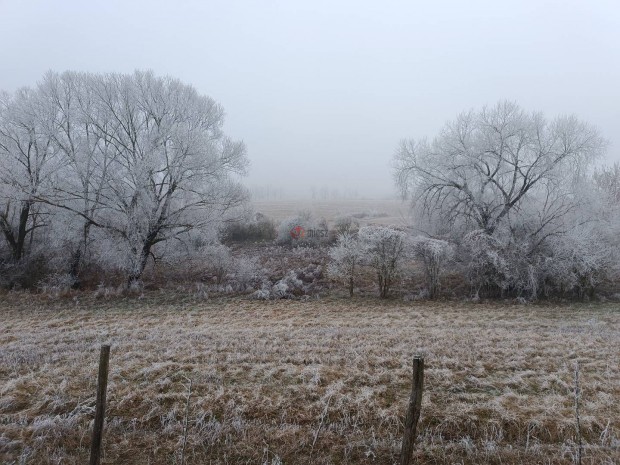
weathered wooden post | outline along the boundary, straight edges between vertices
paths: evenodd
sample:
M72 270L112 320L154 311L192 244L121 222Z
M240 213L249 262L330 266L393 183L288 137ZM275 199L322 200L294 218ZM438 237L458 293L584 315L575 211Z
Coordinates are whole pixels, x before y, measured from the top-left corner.
M96 409L90 453L90 465L100 465L101 448L105 415L106 393L107 387L109 363L110 345L101 345L97 388Z
M577 454L576 461L577 465L582 465L583 447L582 437L581 433L580 416L580 405L581 391L579 381L579 373L580 369L579 365L579 361L577 361L575 371L575 388L574 393L576 425L577 445Z
M400 460L400 465L410 465L416 434L417 424L420 416L423 388L424 366L424 358L416 355L413 360L413 371L412 388L406 415L404 435L402 444Z

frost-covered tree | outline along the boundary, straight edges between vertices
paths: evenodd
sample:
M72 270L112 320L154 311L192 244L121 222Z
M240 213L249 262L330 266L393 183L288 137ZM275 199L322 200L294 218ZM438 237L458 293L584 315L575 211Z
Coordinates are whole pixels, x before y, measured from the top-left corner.
M406 233L389 227L381 226L366 226L359 229L358 237L363 251L363 263L373 269L376 275L378 283L380 296L382 298L387 298L394 282L401 270L405 253L405 249Z
M244 144L230 139L222 131L224 109L210 98L199 94L194 88L175 79L157 77L149 72L137 72L132 75L71 73L50 73L33 89L23 89L13 95L3 94L0 100L0 230L16 261L24 254L27 235L32 241L33 231L62 218L65 233L53 243L62 243L69 252L67 261L69 273L77 278L82 261L94 243L102 261L114 261L127 273L129 283L138 280L158 244L173 240L183 240L190 232L218 228L222 222L233 219L248 197L238 178L244 174L248 163ZM63 228L53 227L48 230L57 234Z
M69 248L68 273L77 284L84 259L88 256L93 239L92 234L93 225L103 226L101 211L111 200L109 196L110 171L116 152L110 138L95 123L97 114L102 106L92 84L93 76L70 72L59 74L49 71L37 87L40 98L46 101L51 110L49 117L41 119L52 139L52 144L62 161L61 167L57 170L50 191L38 197L38 201L73 214L72 221L65 222L65 243Z
M247 161L244 144L230 139L222 131L224 112L221 106L208 97L199 95L194 88L171 78L159 78L150 73L137 72L131 75L112 74L98 75L71 73L47 75L37 90L44 101L53 108L53 114L45 120L55 153L62 154L64 164L53 193L39 196L39 201L74 213L81 224L81 233L75 247L72 268L75 272L89 242L90 231L93 226L103 230L112 240L107 242L117 249L113 255L123 260L122 267L127 272L129 282L139 279L155 246L162 242L177 238L194 229L212 228L243 204L247 196L237 177L245 173Z
M539 113L528 114L512 102L502 102L493 107L461 114L453 121L448 123L432 142L407 140L402 142L395 158L395 177L402 194L413 199L420 214L434 217L444 223L470 230L479 229L490 235L503 224L519 221L527 206L539 217L538 225L532 225L531 234L539 234L538 227L548 230L561 223L561 219L571 208L575 199L571 197L571 180L581 174L603 152L605 142L594 128L574 117L559 117L549 122Z
M13 261L19 261L27 252L28 245L33 243L35 231L45 225L47 212L37 202L37 198L49 193L52 175L58 167L58 155L52 142L52 136L43 121L50 118L51 110L48 102L41 98L39 94L31 89L24 88L11 95L4 93L0 95L0 231L9 248Z
M109 140L115 152L108 185L110 199L103 224L125 242L130 256L129 281L139 279L153 248L157 243L171 239L190 230L209 227L246 201L246 192L236 180L235 175L244 174L248 162L244 144L230 139L222 131L224 112L222 107L209 97L199 95L194 88L172 78L157 78L151 73L136 72L132 75L115 75L93 76L92 84L98 97L100 111L93 115L93 122L105 139Z
M585 198L583 192L589 189L590 182L589 173L594 161L603 153L606 143L594 128L572 116L556 118L550 122L538 113L527 113L514 103L502 102L493 107L461 114L453 121L448 123L437 137L430 142L426 140L402 142L395 157L395 177L402 194L412 201L416 226L425 228L430 234L447 236L460 245L460 262L464 264L475 294L482 290L491 295L515 294L535 297L541 284L541 266L553 254L552 247L578 223L591 220L587 214L575 221L575 213L584 211Z
M327 269L329 275L333 278L341 281L347 286L350 296L353 296L355 282L360 272L360 263L363 257L363 250L361 244L356 235L348 232L343 232L338 236L336 244L329 249L329 256L331 260Z

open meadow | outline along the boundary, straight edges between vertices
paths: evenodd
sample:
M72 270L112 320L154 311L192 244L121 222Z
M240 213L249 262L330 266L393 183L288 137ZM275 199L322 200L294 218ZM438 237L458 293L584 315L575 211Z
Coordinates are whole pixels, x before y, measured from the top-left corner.
M349 199L327 200L295 199L285 199L281 200L254 200L250 203L255 210L278 222L288 217L294 216L303 211L310 212L314 217L325 220L331 224L337 218L343 216L353 216L363 225L373 224L406 226L411 224L409 204L398 199Z
M572 464L576 455L575 368L578 362L582 393L580 418L585 464L620 463L620 311L617 304L518 305L497 303L416 302L330 297L321 300L260 302L237 298L202 300L190 295L150 292L138 297L98 299L87 293L59 298L17 293L0 296L0 464L82 464L87 462L94 407L99 346L103 343L112 344L103 464L181 464L184 423L187 418L187 443L184 456L186 464L290 464L397 463L411 379L411 363L414 353L426 356L425 390L415 456L419 463ZM192 392L187 402L189 380Z

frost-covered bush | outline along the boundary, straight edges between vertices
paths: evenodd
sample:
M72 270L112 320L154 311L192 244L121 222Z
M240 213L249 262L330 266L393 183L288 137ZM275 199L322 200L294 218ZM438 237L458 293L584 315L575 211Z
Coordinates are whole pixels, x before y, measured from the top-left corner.
M260 300L293 298L304 294L304 284L296 275L294 271L289 271L284 277L272 285L266 284L259 290L254 293L253 297Z
M379 288L380 298L386 298L389 294L390 290L400 272L404 260L406 235L404 232L389 227L381 226L366 226L359 229L358 237L363 251L363 263L373 269L376 274Z
M465 265L473 296L477 298L482 294L488 297L501 297L512 296L518 298L532 300L545 296L561 295L582 298L586 296L592 297L597 286L611 279L617 269L618 248L614 237L600 231L600 223L595 222L574 227L568 231L548 238L542 245L529 242L525 240L517 241L512 235L498 233L491 236L480 230L471 232L464 237L461 260Z
M410 249L414 258L420 261L423 265L425 273L427 294L430 299L436 298L440 289L440 276L442 268L447 261L451 259L454 253L454 246L448 242L443 240L420 236L411 239Z
M255 291L251 296L251 298L258 300L269 300L271 297L271 286L269 285L265 285L264 287L260 289Z
M230 272L230 277L231 283L236 290L245 291L261 287L266 280L265 271L260 265L256 257L242 257L234 258Z
M503 235L508 240L502 240L502 234L495 234L491 235L482 230L474 230L464 236L462 245L465 254L462 258L466 264L467 276L471 286L473 296L477 299L482 291L486 296L497 297L502 297L507 293L516 293L517 297L525 293L530 297L535 297L538 285L537 281L536 270L527 260L527 244L510 241L510 236Z
M579 298L593 297L595 289L610 276L617 267L618 253L617 247L609 242L610 238L605 236L595 225L583 225L572 230L567 234L557 238L552 238L550 245L551 254L546 259L541 267L541 272L546 294L554 291L564 294L572 294Z
M277 299L281 299L287 297L289 294L289 287L288 283L284 280L281 280L272 286L271 293L272 297Z
M201 267L207 278L213 281L215 285L214 290L220 292L246 292L255 289L260 288L266 280L265 271L260 265L257 257L249 257L241 255L237 257L233 256L232 251L226 245L214 243L201 247L200 252Z
M210 276L215 280L216 284L222 284L226 276L231 270L233 266L233 261L230 249L222 244L213 244L202 247L201 256L205 263L205 267Z
M350 296L353 296L354 287L356 279L360 271L360 262L363 256L363 251L362 246L357 236L348 232L343 232L338 236L336 244L329 251L330 262L327 269L328 273L331 278L342 282L347 286Z
M334 221L333 231L337 238L338 235L346 233L351 234L356 234L359 230L360 225L358 220L350 215L344 216L338 216Z
M311 265L303 270L291 270L273 286L272 291L274 298L295 298L310 294L313 289L315 280L321 276L321 271L320 267L314 267Z
M316 285L323 276L323 268L320 264L312 263L304 267L295 271L296 275L302 282L310 284Z
M76 277L68 273L63 274L50 274L40 281L37 286L39 290L45 293L58 294L66 292L75 287L76 281Z
M310 295L317 290L317 282L322 276L322 269L320 265L313 265L311 264L302 269L296 270L290 270L280 279L273 283L264 282L261 288L252 294L252 298L260 300L279 299L294 299Z

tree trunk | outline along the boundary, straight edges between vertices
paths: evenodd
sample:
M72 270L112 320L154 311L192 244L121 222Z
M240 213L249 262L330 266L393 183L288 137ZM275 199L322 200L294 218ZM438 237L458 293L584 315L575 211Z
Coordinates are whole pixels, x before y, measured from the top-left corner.
M8 221L8 209L0 224L1 228L6 240L9 245L13 259L17 262L24 256L24 251L25 243L28 232L28 221L30 217L32 202L28 201L22 203L17 228L15 232Z
M74 283L72 287L78 290L81 286L80 277L81 268L83 259L86 254L86 250L88 245L90 230L92 223L88 221L84 223L82 237L81 241L77 248L72 252L69 270L69 274L73 279Z
M30 216L31 202L27 202L23 204L20 214L17 239L16 244L17 246L14 255L16 261L20 260L24 254L24 246L26 238L28 232L27 228L28 220Z
M390 278L385 277L380 274L379 275L379 282L380 294L380 298L387 298L388 294L389 294L390 284Z
M144 242L142 248L141 255L140 255L138 267L132 271L128 277L127 285L129 288L133 284L139 281L147 264L149 256L150 256L152 247L155 243L155 238L157 235L157 233L151 233Z
M69 269L69 274L72 278L73 282L72 288L76 289L80 288L79 273L81 261L81 256L82 254L81 247L79 247L71 253L71 259Z

